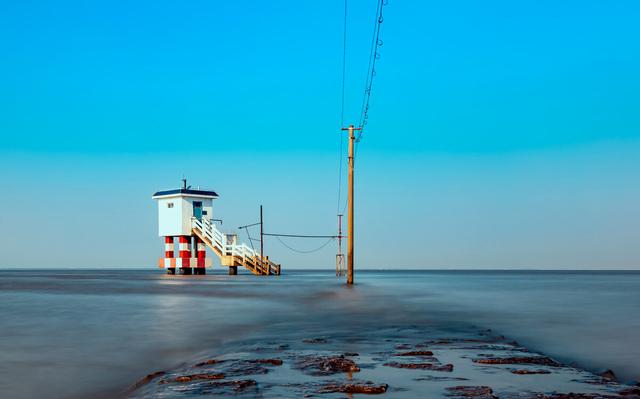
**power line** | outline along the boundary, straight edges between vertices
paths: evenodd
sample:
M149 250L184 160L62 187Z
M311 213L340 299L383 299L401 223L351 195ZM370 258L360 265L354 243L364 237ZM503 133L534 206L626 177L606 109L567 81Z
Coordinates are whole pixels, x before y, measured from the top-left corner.
M347 38L347 32L348 0L344 0L344 10L343 33L343 43L342 66L341 108L340 117L340 129L344 126L345 95L346 69L346 60ZM339 131L340 147L339 168L338 189L337 212L340 212L342 177L343 153L343 137L342 131Z
M244 229L244 228L256 226L262 224L259 222L251 224L248 225L240 226L239 225L238 229Z
M320 246L314 249L310 250L299 250L292 247L285 243L280 237L281 236L276 236L276 237L281 244L290 250L294 252L305 254L307 254L320 251L322 249L326 246L332 241L333 241L333 238L330 238L324 243Z
M345 95L346 68L346 60L347 38L347 23L348 1L346 0L344 2L344 11L343 34L343 43L342 66L342 81L341 104L341 115L340 126L341 128L344 124Z
M361 110L359 124L360 129L355 143L354 158L358 154L358 145L361 139L369 118L370 101L372 92L374 79L376 75L376 63L380 56L380 49L383 45L381 38L381 28L384 21L384 14L383 9L388 4L388 0L377 0L375 19L370 48L366 79L365 80L365 88L362 100ZM346 54L346 28L347 24L346 1L345 2L343 49L342 105L341 112L341 128L344 123L344 109ZM338 214L344 213L347 205L347 200L341 205L342 173L343 151L343 138L340 134L340 158L339 171L338 194Z
M380 32L382 24L384 20L383 9L387 2L386 0L379 0L377 4L376 15L372 38L368 65L367 76L365 83L365 89L362 103L360 123L359 127L363 129L358 133L357 141L360 141L363 132L368 120L368 114L374 78L376 74L376 62L380 57L379 49L384 44L380 38Z
M253 244L253 240L249 232L249 229L245 229L246 232L251 246L253 251L255 251L254 245Z
M338 236L336 235L305 235L285 234L281 234L265 233L262 235L266 236L283 237L308 238L329 238L333 239L334 238L338 238Z

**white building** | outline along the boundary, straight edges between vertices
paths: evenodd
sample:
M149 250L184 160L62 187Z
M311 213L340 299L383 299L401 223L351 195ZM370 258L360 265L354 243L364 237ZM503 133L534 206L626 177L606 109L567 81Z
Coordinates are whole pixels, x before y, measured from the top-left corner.
M156 192L152 198L158 200L158 234L163 237L172 236L191 236L192 216L200 219L205 218L212 221L213 215L213 199L218 198L217 192L187 188L176 189Z
M217 193L212 191L196 189L187 186L183 178L183 188L155 192L152 198L158 201L158 235L165 238L165 256L159 260L159 267L166 268L170 273L175 274L176 267L180 268L183 274L205 274L205 267L211 267L211 259L206 259L206 247L202 240L193 234L192 228L193 218L200 220L205 219L210 222L213 217L213 199L219 198ZM179 257L175 257L174 238L179 237Z
M182 188L155 192L152 197L158 204L158 235L164 237L165 247L164 257L159 259L158 266L165 269L171 274L175 274L177 269L183 274L205 274L205 267L212 267L212 259L206 256L206 248L209 247L215 255L219 257L221 266L228 267L229 274L234 275L238 273L238 267L244 267L255 275L280 275L281 267L255 249L245 243L238 243L236 234L224 234L215 226L213 215L213 202L218 196L216 192L207 190L193 189L186 184L184 178ZM178 254L175 250L175 240L178 236Z

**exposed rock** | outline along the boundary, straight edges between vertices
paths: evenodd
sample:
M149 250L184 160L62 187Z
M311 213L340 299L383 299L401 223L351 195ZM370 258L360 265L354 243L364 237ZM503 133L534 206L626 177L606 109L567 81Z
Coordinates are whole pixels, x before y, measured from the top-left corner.
M239 359L217 360L214 359L205 361L197 364L193 367L204 367L214 365L219 365L221 370L222 371L229 376L245 376L259 374L266 374L270 371L266 366L279 366L283 364L282 359L272 358L268 358L264 359L255 359L243 360Z
M384 364L384 366L392 367L396 368L413 369L422 369L427 370L448 372L452 372L454 367L452 364L439 365L432 363L405 363L393 362L389 362Z
M294 367L311 375L329 375L344 372L357 372L361 370L354 361L346 358L342 355L338 356L317 356L312 355L301 357L296 363Z
M446 388L447 392L447 396L463 398L491 399L496 398L493 394L493 390L487 386L457 386L453 387Z
M318 391L320 393L336 393L336 392L352 394L358 393L359 394L381 394L386 392L388 388L388 384L382 384L378 385L368 382L363 384L355 383L327 384Z
M547 370L540 369L536 370L518 369L512 369L511 372L512 374L523 375L547 374L550 374L551 372Z
M548 357L542 356L516 356L512 357L496 357L473 359L473 362L483 364L528 364L541 365L553 367L561 367L561 364Z
M249 360L246 362L252 363L263 364L267 364L277 366L283 365L283 361L280 359L273 358L275 359L261 359Z
M147 375L132 385L129 389L130 392L135 390L147 384L156 378L162 376L166 374L166 371L158 371Z
M343 356L348 357L355 357L359 356L359 353L353 352L345 352L343 355Z
M211 374L202 373L200 374L193 374L189 375L179 376L172 380L164 380L159 383L170 383L168 382L186 383L191 382L197 380L213 380L224 379L225 375L221 373Z
M609 381L617 382L618 381L617 377L614 372L610 369L608 369L597 374L599 375L599 376Z
M636 398L640 398L640 388L638 387L632 387L619 391L618 394L627 399Z

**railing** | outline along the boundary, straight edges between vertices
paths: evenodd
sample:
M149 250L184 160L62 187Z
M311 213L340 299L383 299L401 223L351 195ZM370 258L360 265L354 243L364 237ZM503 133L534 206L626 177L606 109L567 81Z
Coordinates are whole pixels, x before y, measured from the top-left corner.
M216 226L208 219L204 218L200 219L192 217L192 227L197 229L202 233L204 237L210 241L212 246L216 248L222 255L242 258L242 263L245 267L249 267L260 274L267 274L267 269L270 274L279 274L279 268L276 264L266 259L261 259L260 252L255 250L244 243L240 244L227 242L227 236L218 230Z

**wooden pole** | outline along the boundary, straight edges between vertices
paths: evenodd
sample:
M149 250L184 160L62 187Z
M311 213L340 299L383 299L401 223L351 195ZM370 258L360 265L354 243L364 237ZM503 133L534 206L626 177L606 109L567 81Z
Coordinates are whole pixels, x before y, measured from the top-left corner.
M264 240L263 217L263 207L264 206L260 205L260 261L263 268L264 268L264 244L263 246ZM270 269L266 268L266 275L269 275L269 270Z
M354 284L354 163L355 131L357 130L361 130L361 128L355 128L353 124L346 128L342 128L342 130L348 130L349 134L349 155L348 159L349 163L348 182L348 231L347 254L347 284L350 285Z
M343 239L342 232L342 214L338 214L338 252L336 256L336 276L341 277L344 273L344 256L342 250L342 237Z

